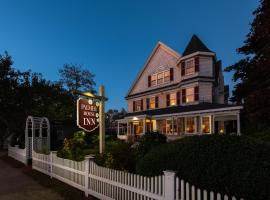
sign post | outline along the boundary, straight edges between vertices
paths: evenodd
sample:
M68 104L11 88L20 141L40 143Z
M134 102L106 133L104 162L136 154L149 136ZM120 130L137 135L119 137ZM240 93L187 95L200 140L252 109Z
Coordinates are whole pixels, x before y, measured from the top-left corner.
M105 152L105 100L103 97L100 101L99 112L100 120L99 137L99 150L101 154ZM102 97L106 96L105 95L105 90L103 85L101 85L99 89L99 95Z
M92 92L88 92L74 91L74 93L87 97L89 99L85 99L79 98L77 101L77 123L78 127L88 132L92 132L94 130L99 127L99 150L100 154L104 153L105 149L105 102L107 99L105 96L105 90L103 85L102 84L99 88L99 96L91 93ZM92 100L94 99L95 101Z

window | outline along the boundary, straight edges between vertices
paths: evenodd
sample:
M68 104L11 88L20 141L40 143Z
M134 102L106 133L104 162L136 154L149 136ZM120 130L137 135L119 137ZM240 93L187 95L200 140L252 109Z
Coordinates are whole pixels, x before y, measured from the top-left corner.
M172 81L173 81L174 76L173 73L173 68L170 68L170 70L163 71L156 74L154 74L150 76L148 76L148 87L159 85L165 83Z
M176 93L171 93L170 96L170 106L172 106L176 105Z
M143 106L142 108L143 104L142 106L142 100L136 100L138 101L134 101L134 111L139 111L143 110Z
M186 88L186 103L194 102L194 88L193 87L191 88Z
M208 116L206 117L202 117L202 133L209 134L210 132L210 117Z
M155 74L151 76L151 86L156 86L157 84L157 75Z
M181 118L177 118L177 131L178 135L180 135L185 132L185 121L184 117L179 117Z
M195 70L194 59L191 59L186 61L185 70L185 75L190 75L194 74Z
M155 107L155 97L151 97L150 100L150 109L154 109Z
M186 120L186 133L195 133L196 126L195 125L195 117L187 117Z
M167 119L166 122L166 134L174 134L176 131L177 127L177 123L176 119Z
M157 84L162 84L164 80L163 81L164 77L164 73L159 73L157 76Z
M170 71L165 71L164 74L164 82L169 82L170 80Z

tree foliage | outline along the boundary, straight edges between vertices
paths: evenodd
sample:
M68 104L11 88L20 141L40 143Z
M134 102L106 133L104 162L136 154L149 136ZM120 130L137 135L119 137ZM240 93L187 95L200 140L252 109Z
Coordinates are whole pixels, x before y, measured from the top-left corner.
M70 91L78 90L89 91L94 93L96 92L94 88L95 85L94 76L90 71L86 69L82 69L82 67L81 65L71 64L64 64L63 68L59 70L60 79L60 83Z
M13 61L11 56L6 51L2 56L0 53L0 130L0 148L7 137L12 133L15 137L24 134L25 121L28 115L39 116L44 116L48 117L50 121L71 121L74 113L74 98L69 91L67 91L61 84L45 80L40 73L34 73L30 71L22 72L13 68ZM80 83L84 85L84 82Z
M244 103L244 114L246 118L246 130L255 130L260 131L269 126L270 116L270 51L270 0L261 0L261 4L254 12L255 17L251 25L251 28L243 45L241 48L237 49L238 53L243 54L245 57L233 65L226 68L225 71L234 71L233 81L237 82L233 94L232 101L240 102ZM251 125L255 127L250 128Z

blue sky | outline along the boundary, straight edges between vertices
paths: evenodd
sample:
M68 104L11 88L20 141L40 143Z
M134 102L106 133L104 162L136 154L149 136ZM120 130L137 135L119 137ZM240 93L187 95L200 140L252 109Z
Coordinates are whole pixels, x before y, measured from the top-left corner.
M156 0L132 0L128 1L110 0L105 1L101 0L16 0L0 0L0 17L1 21L0 36L0 54L6 50L13 56L15 68L22 70L30 69L35 72L41 72L46 79L53 80L58 80L58 70L65 63L74 63L82 65L96 75L95 80L97 85L104 84L109 101L105 108L126 108L126 103L124 97L155 45L159 40L181 53L184 49L193 33L196 33L209 48L217 53L218 58L222 59L224 67L235 62L242 57L234 50L242 45L246 35L249 31L253 17L252 13L259 4L259 0L178 0L166 0L162 1ZM231 74L225 73L225 83L232 85L231 80Z

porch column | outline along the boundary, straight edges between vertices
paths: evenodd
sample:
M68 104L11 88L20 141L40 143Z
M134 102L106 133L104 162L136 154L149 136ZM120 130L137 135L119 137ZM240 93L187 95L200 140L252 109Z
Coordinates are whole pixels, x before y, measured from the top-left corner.
M120 131L119 125L119 121L117 122L118 126L117 128L118 130L117 135L121 134L119 133Z
M211 125L212 129L212 134L215 134L215 115L212 115Z
M237 135L241 135L240 122L240 113L238 113L237 116Z
M146 119L143 119L143 134L145 134L146 126Z
M171 118L172 130L172 135L174 135L174 117Z

